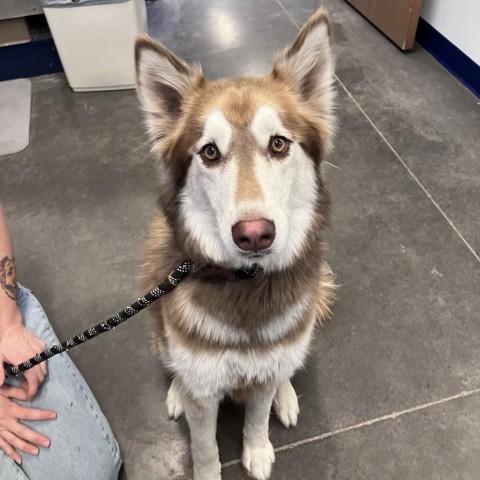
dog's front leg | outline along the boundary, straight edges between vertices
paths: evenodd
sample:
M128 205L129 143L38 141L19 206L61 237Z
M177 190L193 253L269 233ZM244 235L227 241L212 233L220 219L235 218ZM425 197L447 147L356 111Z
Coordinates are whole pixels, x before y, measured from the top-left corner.
M217 416L220 397L213 397L203 398L199 400L188 395L183 395L183 403L187 420L190 428L191 442L191 446L194 468L194 480L221 480L221 465L219 459L218 447L216 439Z
M269 439L269 422L270 412L274 395L276 390L276 386L269 385L255 391L250 397L246 407L244 428L243 433L244 441L242 459L242 463L252 477L258 480L267 480L270 476L271 469L275 459L273 447Z

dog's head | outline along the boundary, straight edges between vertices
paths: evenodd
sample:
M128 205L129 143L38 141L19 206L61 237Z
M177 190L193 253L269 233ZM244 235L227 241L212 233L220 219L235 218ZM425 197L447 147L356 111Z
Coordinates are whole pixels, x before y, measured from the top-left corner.
M276 57L271 74L267 77L239 78L206 82L199 65L189 66L165 48L147 37L137 39L136 56L138 91L155 152L160 159L160 204L187 255L232 268L258 263L268 270L278 270L291 264L302 253L312 232L322 226L325 220L327 199L320 175L320 161L330 142L332 123L331 115L333 96L332 86L334 63L331 47L330 25L325 11L319 10L307 22L291 46Z

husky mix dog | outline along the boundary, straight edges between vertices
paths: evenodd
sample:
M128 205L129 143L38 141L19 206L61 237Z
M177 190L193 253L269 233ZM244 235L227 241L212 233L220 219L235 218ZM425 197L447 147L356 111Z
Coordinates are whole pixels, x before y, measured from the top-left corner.
M269 479L275 454L267 432L271 406L284 427L295 426L299 412L298 400L290 379L306 359L316 321L328 315L333 299L332 275L323 259L322 233L328 221L329 197L322 181L321 163L332 136L333 69L330 25L326 12L321 8L305 24L292 45L276 56L270 76L206 81L199 65L188 65L149 37L138 38L136 48L138 91L155 153L159 160L160 206L152 222L147 247L147 259L142 272L143 288L150 289L162 281L186 257L194 261L198 270L171 293L152 306L155 345L173 379L167 395L167 413L176 420L184 411L190 428L195 480L217 480L222 478L216 436L218 404L226 395L246 404L242 463L254 479ZM258 265L264 272L253 279L231 282L236 269Z

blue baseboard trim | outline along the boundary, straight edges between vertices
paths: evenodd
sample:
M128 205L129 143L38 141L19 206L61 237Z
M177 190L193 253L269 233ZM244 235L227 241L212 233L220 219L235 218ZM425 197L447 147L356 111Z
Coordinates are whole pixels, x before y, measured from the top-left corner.
M50 38L30 42L25 44L2 47L0 49L0 81L10 80L20 78L24 78L53 73L62 72L63 68L52 38Z
M420 17L416 37L416 41L445 67L449 71L480 99L480 65L477 64L454 45L434 28Z

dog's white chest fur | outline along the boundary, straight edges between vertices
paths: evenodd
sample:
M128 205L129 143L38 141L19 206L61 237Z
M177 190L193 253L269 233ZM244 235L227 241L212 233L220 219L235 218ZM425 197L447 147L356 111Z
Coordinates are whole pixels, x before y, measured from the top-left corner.
M169 340L168 345L168 351L171 364L174 370L180 374L182 381L197 398L229 394L242 384L260 384L270 382L277 384L290 378L302 364L307 354L315 320L312 315L312 321L302 336L292 343L271 348L265 350L257 349L240 350L227 348L218 352L199 351L183 348Z

